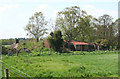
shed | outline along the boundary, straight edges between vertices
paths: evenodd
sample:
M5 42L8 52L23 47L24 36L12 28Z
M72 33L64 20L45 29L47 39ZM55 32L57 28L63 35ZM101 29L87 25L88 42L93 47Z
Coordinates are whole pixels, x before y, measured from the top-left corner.
M66 42L68 46L65 47L67 47L71 50L77 51L89 51L94 50L94 45L89 43L76 41L70 40L72 41L64 41ZM70 46L73 45L72 47ZM74 46L74 47L73 48L73 46ZM73 49L71 49L71 48L72 48Z

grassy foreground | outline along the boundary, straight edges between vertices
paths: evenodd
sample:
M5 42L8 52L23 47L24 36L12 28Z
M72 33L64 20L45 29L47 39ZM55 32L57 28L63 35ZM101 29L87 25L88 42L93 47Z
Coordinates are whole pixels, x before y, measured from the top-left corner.
M109 53L98 54L94 54L76 55L68 55L64 54L58 55L50 55L32 56L10 56L2 55L2 61L3 61L8 64L8 65L1 63L7 68L23 76L25 76L25 75L10 67L11 66L20 70L24 72L32 77L105 77L118 77L118 54L116 53L111 53L107 52ZM10 74L11 77L15 77L15 76ZM9 64L10 66L8 66Z

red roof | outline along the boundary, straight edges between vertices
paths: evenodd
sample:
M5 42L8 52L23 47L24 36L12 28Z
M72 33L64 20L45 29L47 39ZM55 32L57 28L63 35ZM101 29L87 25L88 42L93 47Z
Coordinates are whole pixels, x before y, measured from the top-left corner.
M70 43L76 44L87 45L88 45L90 44L83 42L73 41Z

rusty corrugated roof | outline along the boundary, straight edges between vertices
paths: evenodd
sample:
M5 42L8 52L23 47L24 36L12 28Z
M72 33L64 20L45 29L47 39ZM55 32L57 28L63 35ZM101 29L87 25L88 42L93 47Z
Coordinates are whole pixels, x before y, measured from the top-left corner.
M84 45L89 45L89 43L84 42L72 41L71 43L75 44Z

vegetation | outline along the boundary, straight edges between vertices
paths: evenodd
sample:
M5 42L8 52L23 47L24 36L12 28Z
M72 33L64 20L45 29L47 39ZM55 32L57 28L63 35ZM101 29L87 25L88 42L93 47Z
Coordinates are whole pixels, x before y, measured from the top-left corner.
M2 55L2 58L5 63L9 64L7 65L2 62L3 66L4 66L11 70L24 76L26 76L14 69L10 67L11 66L16 68L24 72L32 77L118 77L118 52L116 51L104 51L84 52L76 51L74 55L73 55L69 53L59 54L61 55L55 54L50 56L48 55L43 55L37 56L39 55L32 55L38 52L33 52L33 54L24 56L23 55L18 57L14 56L8 56ZM10 73L11 77L15 77L11 74ZM81 52L81 56L80 54ZM83 53L85 54L82 54Z
M7 54L8 52L8 47L2 46L2 54Z
M110 16L105 14L105 15L99 17L97 27L96 25L97 29L96 31L97 39L103 39L108 41L108 43L107 48L110 49L110 45L113 49L115 45L116 47L117 45L116 33L117 31L115 25L114 21L113 23L113 18ZM115 40L116 40L116 41L115 42Z
M56 21L56 27L62 31L64 38L64 39L69 40L75 40L82 41L86 41L90 40L87 38L90 38L90 35L88 34L93 34L92 28L90 22L92 20L92 16L87 14L85 11L81 10L80 9L78 6L75 6L71 7L70 8L68 7L63 10L64 11L58 12L58 13ZM87 39L89 40L86 40Z
M115 21L113 21L113 19L110 15L106 14L104 14L98 18L96 18L88 14L83 10L79 9L81 8L77 6L73 6L71 7L67 7L58 13L56 19L56 23L55 21L54 25L47 25L50 27L54 27L53 33L58 30L60 30L63 38L63 40L74 40L86 42L92 43L96 43L99 40L103 40L106 42L102 42L108 50L113 49L119 49L120 47L119 40L119 36L118 23L119 19L118 19ZM36 12L29 20L29 22L26 27L25 29L28 33L26 34L36 39L37 43L41 37L42 40L45 33L46 35L47 26L46 26L48 22L46 20L45 22L45 17L44 17L42 12ZM7 43L6 40L4 40L2 41L3 45L7 44L11 44L14 42L9 39ZM55 48L57 46L54 46L54 50ZM46 38L48 38L47 36Z
M57 18L56 21L56 25L57 29L61 30L61 31L63 35L63 39L68 40L74 40L87 42L91 42L95 43L96 40L107 40L108 46L107 44L107 49L113 48L111 49L116 49L118 45L118 25L117 27L118 23L117 24L118 20L117 19L114 23L113 20L113 18L109 15L105 14L101 16L98 18L94 18L93 16L89 15L84 11L82 10L77 6L71 6L73 7L68 7L66 8L62 11L58 12Z
M42 40L38 41L40 42L35 42L32 40L27 40L23 42L20 42L18 48L16 49L27 48L31 50L32 50L39 47L39 48L43 46L42 44Z
M11 38L9 39L0 39L0 43L2 43L2 45L7 46L8 44L8 46L14 43L15 43L16 40L19 40L21 42L27 40L29 40L29 38L14 38L16 39Z
M51 47L52 48L57 51L61 51L63 46L63 41L61 31L58 30L56 31L53 33L52 31L50 35L52 36L48 38L48 41Z
M0 40L0 43L2 40L2 61L5 63L2 63L3 65L2 69L4 69L4 66L10 70L11 70L26 77L27 77L19 72L19 73L11 67L11 66L20 70L28 74L33 77L102 77L118 77L118 53L120 53L119 48L120 50L119 38L120 34L118 28L118 21L117 19L114 23L111 16L106 14L103 15L98 18L96 18L88 14L77 6L71 6L73 7L68 7L58 13L55 24L53 30L48 37L44 38L42 37L47 33L46 24L47 26L47 21L45 21L45 17L44 17L42 12L37 12L29 19L29 23L27 25L25 29L28 33L26 34L32 37L27 39L23 38L18 39L17 41L20 40L17 48L16 49L12 49L12 52L15 50L20 51L18 56L18 52L16 57L16 52L10 54L9 56L7 55L11 44L15 43L15 39L4 39ZM105 51L95 51L91 52L83 51L62 51L63 49L63 40L74 40L86 42L91 43L97 43L97 44L99 48L100 44L104 46ZM44 45L44 39L48 40L51 47L52 48L45 48ZM10 77L14 77L14 75L10 74ZM30 50L30 52L24 51L26 50ZM109 50L114 50L112 51L107 51ZM72 47L72 43L71 46L69 47ZM4 64L7 63L8 65Z
M14 39L2 39L1 42L2 40L2 45L7 45L14 44L12 43L16 40Z
M29 22L25 29L25 30L29 32L26 34L36 38L36 41L39 42L39 38L43 36L43 35L47 33L46 30L47 30L45 26L47 23L47 21L45 21L45 17L44 17L42 12L37 12L33 15L35 16L32 16L29 20Z

